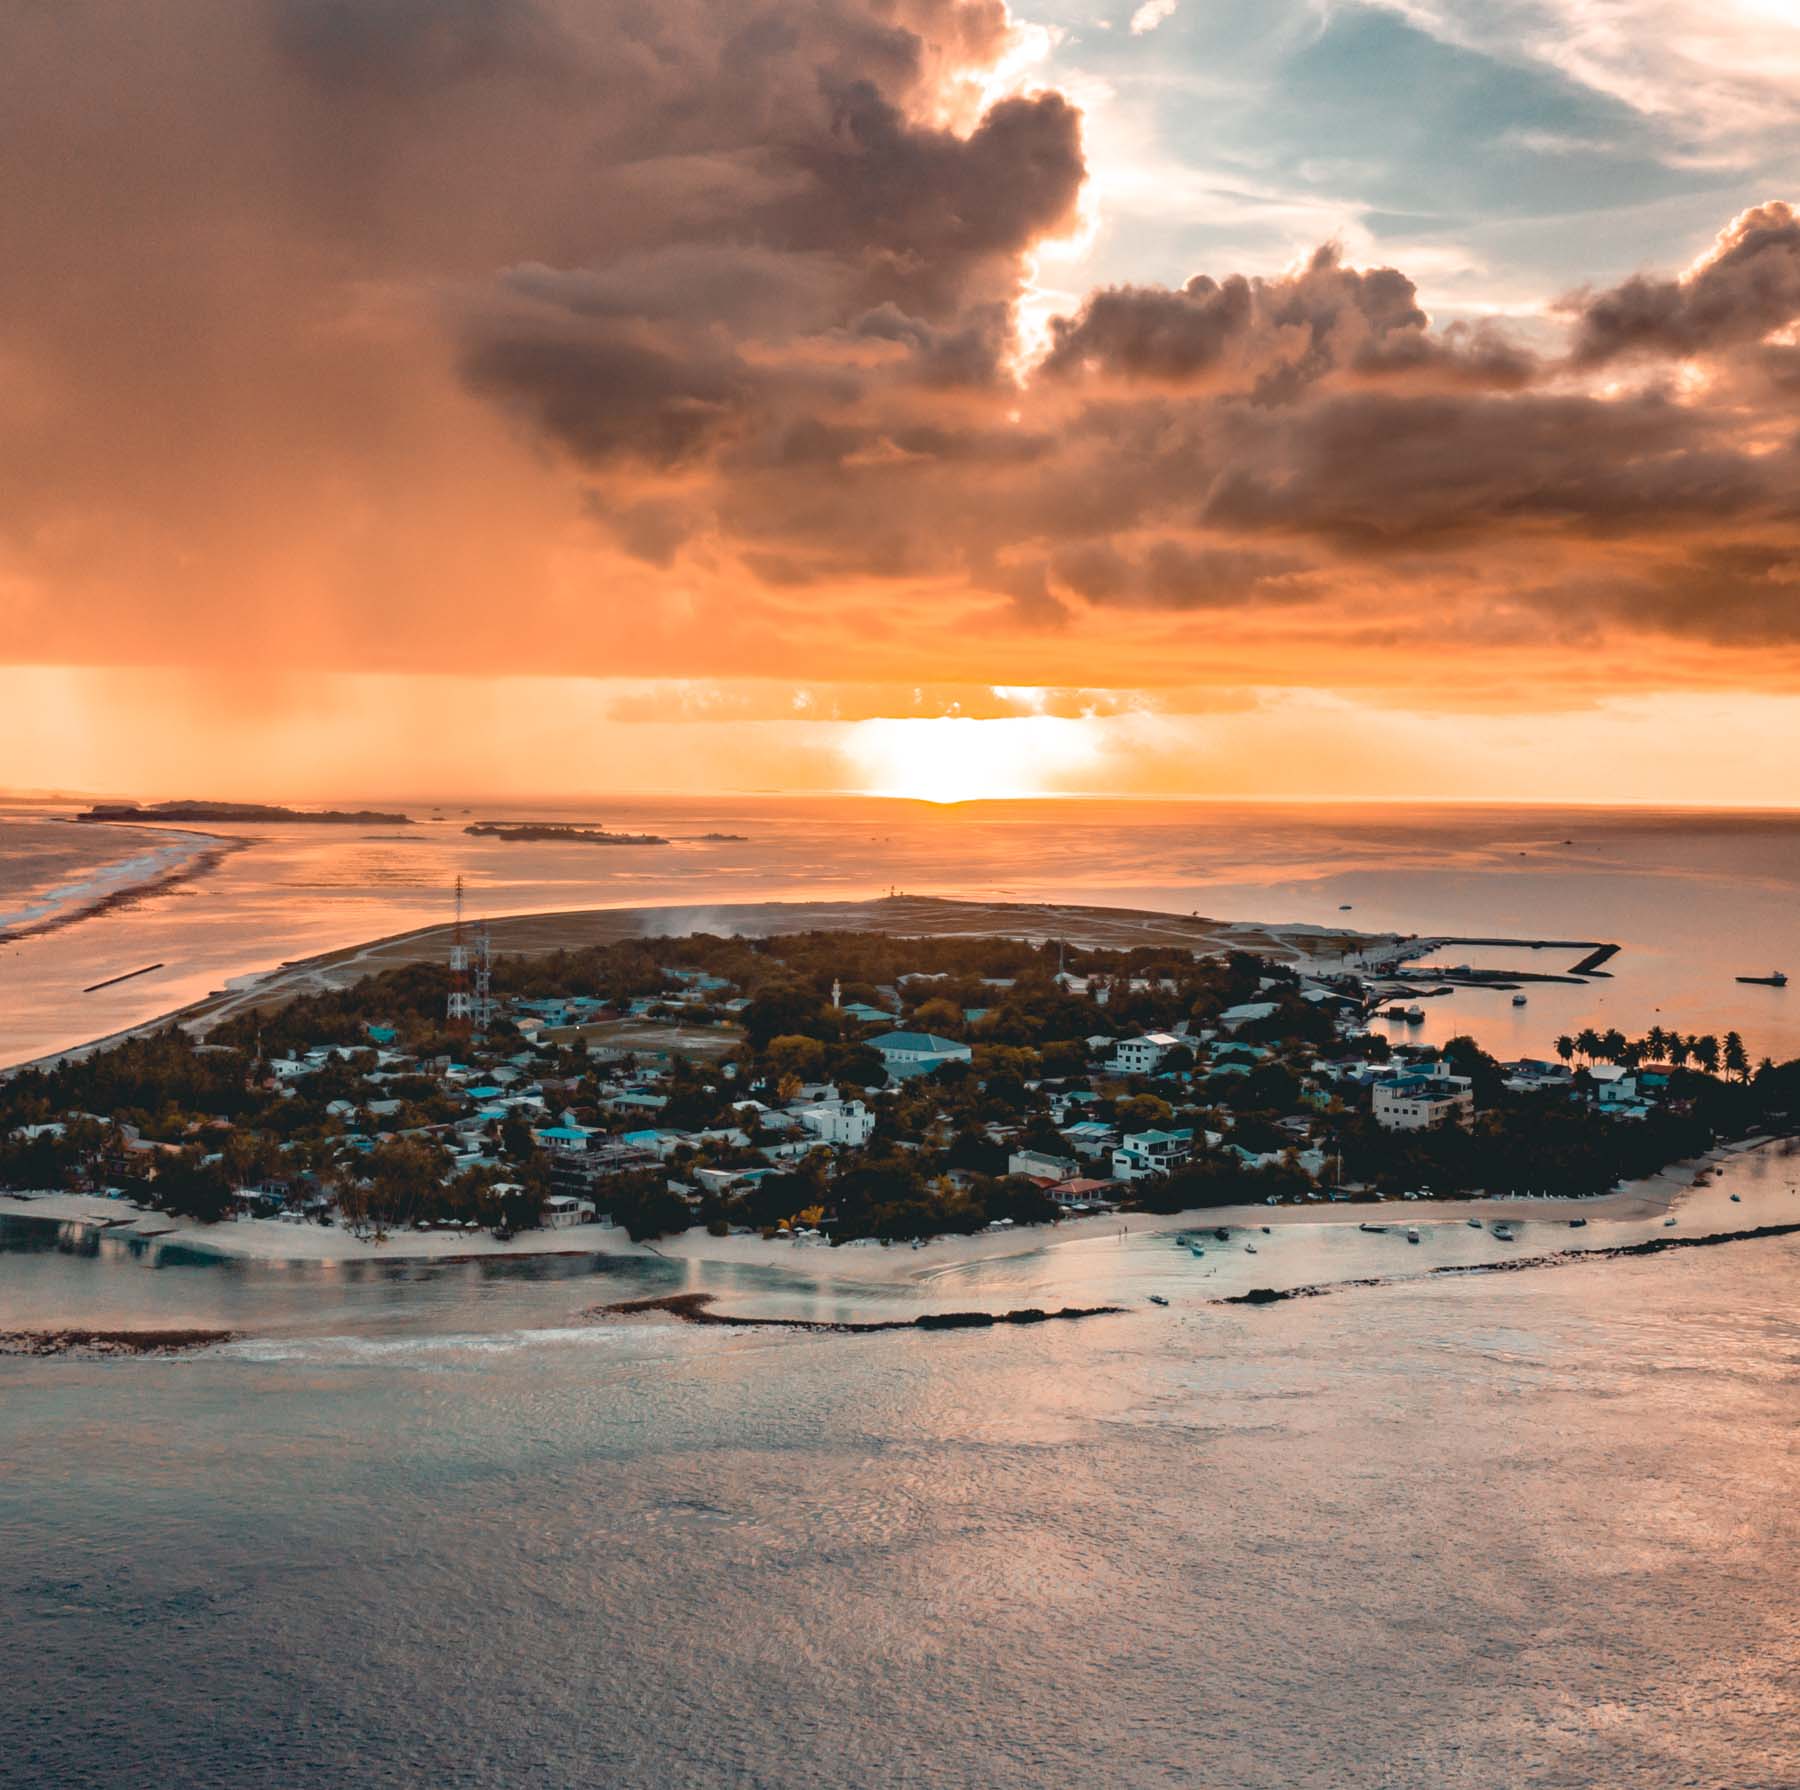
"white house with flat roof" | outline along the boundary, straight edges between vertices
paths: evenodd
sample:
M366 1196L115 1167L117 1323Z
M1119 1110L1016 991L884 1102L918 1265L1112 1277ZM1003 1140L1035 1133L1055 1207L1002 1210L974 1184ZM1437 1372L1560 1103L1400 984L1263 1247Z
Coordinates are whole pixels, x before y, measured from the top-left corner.
M1116 1179L1129 1181L1166 1174L1189 1159L1193 1150L1193 1131L1184 1127L1174 1131L1150 1130L1127 1136L1112 1153L1113 1174Z
M875 1114L859 1099L841 1099L795 1109L794 1115L815 1137L828 1144L857 1147L867 1143L875 1127Z
M1172 1034L1158 1032L1117 1041L1109 1068L1116 1074L1153 1074L1167 1054L1183 1042Z

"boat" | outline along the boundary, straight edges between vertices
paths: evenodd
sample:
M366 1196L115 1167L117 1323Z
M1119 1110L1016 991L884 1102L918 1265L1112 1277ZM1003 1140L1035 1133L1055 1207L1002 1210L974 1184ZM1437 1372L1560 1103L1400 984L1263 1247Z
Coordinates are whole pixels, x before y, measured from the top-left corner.
M1408 1023L1422 1023L1426 1017L1423 1008L1416 1003L1405 1008L1404 1017Z
M1152 1304L1165 1307L1170 1303L1166 1297L1159 1294L1150 1294L1149 1299Z
M1255 1245L1247 1243L1245 1247L1247 1253L1252 1254L1258 1253Z
M1744 975L1735 978L1739 984L1768 986L1780 988L1787 986L1788 978L1784 972L1778 970L1764 976Z
M1263 1234L1271 1234L1271 1227L1265 1224L1260 1227Z
M1582 1228L1586 1226L1589 1221L1584 1217L1574 1217L1569 1222L1570 1228Z
M1521 993L1513 995L1511 1004L1515 1007L1521 1007L1527 1004L1527 996Z
M1483 1228L1481 1219L1471 1217L1466 1222L1469 1227L1479 1229Z
M1351 911L1353 904L1345 903L1339 905L1339 911Z
M1514 1234L1508 1225L1504 1223L1495 1224L1493 1232L1495 1239L1503 1241L1514 1241Z
M1229 1231L1224 1227L1219 1227L1214 1230L1214 1235L1216 1239L1223 1242L1229 1240Z
M1664 1228L1672 1227L1676 1225L1677 1221L1674 1216L1670 1216L1664 1219Z
M1359 1230L1368 1233L1385 1233L1388 1227L1382 1224L1364 1222L1359 1225Z
M1194 1257L1199 1258L1203 1257L1205 1252L1202 1247L1196 1244L1189 1244L1190 1252Z
M1729 1197L1732 1203L1740 1203L1741 1196L1736 1193L1732 1193Z
M1420 1243L1421 1239L1419 1231L1415 1228L1409 1227L1405 1233L1407 1241L1411 1244L1416 1244Z

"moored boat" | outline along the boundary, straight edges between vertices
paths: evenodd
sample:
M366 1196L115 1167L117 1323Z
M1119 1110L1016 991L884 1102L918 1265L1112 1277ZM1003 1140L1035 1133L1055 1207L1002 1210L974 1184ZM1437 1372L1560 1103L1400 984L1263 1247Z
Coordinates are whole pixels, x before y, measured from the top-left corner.
M1785 972L1778 970L1762 976L1743 975L1736 977L1736 981L1741 984L1768 986L1780 988L1787 986L1788 978Z

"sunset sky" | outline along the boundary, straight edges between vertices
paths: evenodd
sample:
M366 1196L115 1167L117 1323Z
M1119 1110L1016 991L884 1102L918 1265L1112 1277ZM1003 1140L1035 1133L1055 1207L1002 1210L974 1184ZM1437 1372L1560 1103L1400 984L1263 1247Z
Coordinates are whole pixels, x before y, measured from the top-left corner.
M1012 14L994 0L25 0L0 12L0 785L168 796L862 789L945 798L1055 792L1800 802L1800 236L1800 0L1024 0Z

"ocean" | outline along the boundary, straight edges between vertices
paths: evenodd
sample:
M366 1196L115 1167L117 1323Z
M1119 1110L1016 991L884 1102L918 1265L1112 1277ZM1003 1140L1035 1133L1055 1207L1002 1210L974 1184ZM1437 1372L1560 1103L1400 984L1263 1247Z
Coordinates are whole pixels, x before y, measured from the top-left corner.
M1458 1239L1276 1233L1257 1261L1280 1275L1286 1249L1337 1290L1260 1309L1218 1306L1200 1265L1164 1236L1105 1251L1040 1249L964 1277L970 1300L1079 1285L1174 1288L1171 1307L1024 1331L835 1335L584 1322L590 1304L675 1284L677 1270L587 1263L325 1270L186 1259L16 1221L0 1229L0 1310L51 1303L67 1321L228 1321L243 1339L189 1359L0 1360L0 1629L8 1641L0 1784L18 1790L112 1786L639 1786L652 1790L1228 1785L1250 1790L1783 1789L1800 1780L1800 1451L1797 1237L1476 1276L1423 1275ZM1796 1201L1793 1158L1766 1155L1743 1186L1754 1218ZM733 1304L769 1295L769 1274L714 1276ZM1399 1278L1346 1287L1375 1259Z
M1468 989L1426 1004L1426 1021L1400 1035L1432 1041L1467 1030L1501 1055L1549 1055L1557 1036L1589 1024L1641 1033L1655 1023L1691 1032L1741 1031L1753 1057L1800 1055L1800 813L1067 801L973 803L950 807L868 798L722 797L714 800L638 798L554 809L411 805L414 827L261 826L232 829L253 842L211 870L144 899L24 939L0 940L0 1066L133 1026L278 963L449 918L455 877L465 877L470 916L657 904L678 910L668 930L706 928L714 905L743 901L859 898L901 892L992 900L1062 901L1418 934L1608 940L1625 946L1605 976L1581 986L1537 984L1517 1009L1506 994ZM79 876L66 863L69 806L0 804L0 910L43 917L47 890L73 889L62 910L77 914L93 889L117 892L107 866L145 850L110 840ZM469 837L462 829L480 818L580 820L670 837L669 846L522 845ZM1560 971L1577 955L1469 947L1443 960ZM1734 978L1779 967L1797 976L1790 991L1739 985ZM154 964L161 968L88 994L88 986ZM44 840L62 855L33 873Z

